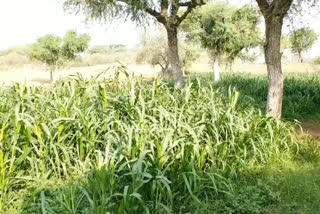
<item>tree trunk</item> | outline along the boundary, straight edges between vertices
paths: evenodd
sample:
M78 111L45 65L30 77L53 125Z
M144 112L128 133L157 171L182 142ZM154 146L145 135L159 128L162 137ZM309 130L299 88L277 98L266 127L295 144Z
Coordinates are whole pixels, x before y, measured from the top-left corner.
M176 85L174 86L177 88L183 88L184 86L183 72L181 66L181 62L179 57L178 44L178 32L177 27L173 26L166 26L168 42L168 57L172 72L174 80Z
M299 63L303 63L303 60L301 52L299 52L298 55L299 59Z
M218 57L214 59L213 62L213 67L214 77L214 81L217 82L220 80L220 68L219 63L219 59Z
M280 47L282 30L283 22L283 17L281 16L270 15L268 18L267 16L265 21L266 25L266 37L265 56L267 67L269 83L268 95L267 100L267 114L272 117L277 118L281 118L282 112L283 93L284 83L282 71Z
M54 67L51 67L49 68L50 72L50 82L53 82L53 73L55 69Z

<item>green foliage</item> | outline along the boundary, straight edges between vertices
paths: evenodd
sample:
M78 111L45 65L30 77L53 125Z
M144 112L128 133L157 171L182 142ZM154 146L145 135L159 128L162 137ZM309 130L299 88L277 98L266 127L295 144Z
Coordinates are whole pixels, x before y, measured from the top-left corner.
M166 42L166 39L164 35L162 35L157 37L146 40L148 41L143 41L143 45L141 50L138 53L136 58L136 62L139 64L146 63L150 64L153 66L160 66L163 70L168 68L169 64L169 62L167 58L168 56L168 50Z
M105 54L109 53L109 46L105 45L101 45L99 46L95 46L91 47L88 51L89 54Z
M68 60L74 60L77 56L78 53L81 53L85 51L88 47L89 41L90 41L90 37L89 36L85 34L81 35L78 35L76 31L75 31L72 30L67 32L63 39L62 50L62 57Z
M193 45L192 43L184 42L180 47L180 54L182 62L183 67L187 70L191 68L194 62L199 58L201 53L201 49Z
M296 120L294 119L304 120L308 119L315 120L320 120L320 111L319 107L320 103L320 75L317 73L309 73L302 76L299 72L298 74L287 74L285 77L284 91L283 106L283 118L290 120ZM247 74L239 74L233 73L222 76L221 82L217 84L221 93L227 94L230 85L240 92L240 102L241 100L245 101L238 104L245 108L249 106L254 106L262 111L265 109L268 86L268 80L266 76Z
M281 38L281 45L280 49L282 49L279 51L283 52L285 50L290 48L291 46L290 41L290 37L288 35L284 34L283 34Z
M320 57L317 57L313 62L314 64L319 65L320 65Z
M117 17L130 17L134 20L141 21L145 16L145 14L140 12L145 10L149 6L153 6L155 3L148 1L129 1L122 2L118 0L107 0L98 2L94 1L86 1L84 5L81 1L75 0L65 0L64 7L69 10L76 11L80 9L80 8L84 11L88 18L95 19L107 19ZM126 5L125 2L129 2Z
M165 4L164 0L159 1L141 0L113 0L95 1L91 0L83 2L76 0L64 0L64 6L67 10L76 11L82 10L88 18L93 19L105 20L109 19L122 17L126 18L130 17L131 19L140 23L144 22L148 16L148 14L155 17L154 12L159 12L158 10ZM167 1L168 7L171 8L175 7L179 9L180 5L186 2L183 0L178 0L176 1ZM199 5L207 1L203 0L192 0L192 5ZM175 10L167 10L167 12L171 13L175 13ZM169 14L174 15L176 14Z
M109 45L109 47L110 51L115 53L120 52L125 52L127 50L125 45L121 44L116 44L112 45Z
M61 54L61 49L62 39L57 36L52 35L48 35L38 39L37 43L31 46L29 55L31 59L35 59L45 63L50 66L52 66L56 65L59 59L61 59L62 53Z
M247 62L245 61L252 63L258 58L260 54L255 52L250 52L249 50L246 50L242 51L239 55L239 57L241 60Z
M124 81L120 79L99 81L94 79L86 80L79 76L59 82L54 87L30 87L20 84L0 89L0 210L5 213L177 213L207 213L202 209L206 204L219 213L262 213L264 208L275 200L264 187L251 183L241 185L238 180L243 174L269 166L272 160L283 161L299 152L298 147L303 147L296 139L292 124L265 117L261 112L249 107L243 108L238 92L230 89L226 95L215 89L207 78L197 78L188 80L187 87L181 90L174 90L172 86L159 80L144 82L131 78Z
M144 41L144 45L137 55L136 58L136 62L139 64L143 63L147 63L153 66L160 66L163 71L167 70L169 68L168 51L167 40L163 34L161 36L150 39L148 41ZM182 65L185 70L188 70L192 65L200 56L200 49L189 43L181 42L179 45L179 54L181 59Z
M203 47L207 49L211 56L216 57L225 55L226 59L230 62L233 62L235 58L241 54L242 50L254 47L261 43L260 34L257 25L259 21L259 15L255 8L247 6L239 8L223 3L213 4L194 11L185 21L182 26L182 28L190 39L196 42L200 42Z
M306 28L302 28L295 31L290 34L290 39L291 47L292 51L301 55L301 53L310 49L314 44L318 37L318 36L314 30L308 27Z
M107 54L120 52L124 52L126 51L126 47L123 45L100 45L98 46L94 46L89 49L89 54Z
M36 60L40 61L46 64L51 67L55 67L60 64L62 64L66 61L71 60L75 60L78 54L84 51L88 48L88 45L90 38L88 35L79 35L74 31L72 30L67 32L63 38L53 35L47 35L38 39L38 41L30 47L29 53L29 57Z

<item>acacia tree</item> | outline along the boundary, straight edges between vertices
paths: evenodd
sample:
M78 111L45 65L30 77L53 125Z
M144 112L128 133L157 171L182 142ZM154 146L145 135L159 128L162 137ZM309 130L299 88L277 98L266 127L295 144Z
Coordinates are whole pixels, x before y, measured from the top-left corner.
M58 66L63 64L67 61L76 59L77 55L78 54L84 51L88 48L88 44L90 40L90 38L87 34L79 35L76 32L72 30L67 32L63 38L53 35L47 35L42 37L38 39L38 41L31 46L28 54L30 58L40 61L46 64L50 71L50 81L53 81L53 73L57 68Z
M144 39L142 42L142 47L137 55L136 62L140 64L143 63L147 63L155 67L160 66L162 75L167 80L171 74L169 66L168 48L166 46L166 39L162 34L161 36L155 37L148 39ZM184 42L180 42L179 47L179 53L181 60L181 65L183 69L184 73L188 72L187 71L192 65L199 57L200 53L199 49L191 44Z
M264 46L265 54L265 59L267 66L269 84L266 110L268 115L275 118L281 118L282 112L283 92L284 84L283 73L282 75L281 55L282 55L280 50L281 46L281 40L282 30L284 19L288 14L289 12L293 14L296 13L303 3L313 6L319 1L317 0L254 0L257 2L261 12L263 14L265 21L266 35L265 48Z
M315 31L312 29L308 27L304 28L302 28L295 31L291 33L290 38L291 48L293 52L298 54L299 60L299 62L303 62L302 56L302 52L309 50L313 46L316 41L318 37Z
M216 4L197 9L190 15L182 25L182 29L187 33L187 37L192 41L196 42L200 42L203 48L207 49L213 63L214 76L214 80L217 81L220 79L219 66L222 57L230 66L236 58L240 56L243 50L255 47L261 43L260 34L258 29L259 15L257 10L249 6L238 8L225 3Z
M136 21L140 21L148 15L153 17L158 22L162 24L166 29L168 41L168 57L172 70L177 89L184 86L183 75L178 48L178 28L182 22L195 7L205 4L206 0L102 0L65 0L65 7L74 11L82 11L86 14L88 18L95 19L105 20L111 17L131 16L132 19Z

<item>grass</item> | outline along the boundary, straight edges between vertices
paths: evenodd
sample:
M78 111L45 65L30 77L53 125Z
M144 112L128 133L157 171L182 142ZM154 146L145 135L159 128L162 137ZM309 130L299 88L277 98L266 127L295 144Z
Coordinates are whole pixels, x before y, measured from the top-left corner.
M190 77L184 90L174 90L172 85L159 80L144 82L128 77L128 81L112 80L99 81L95 79L86 80L79 76L58 82L52 87L29 87L21 84L0 88L0 213L95 213L228 213L232 214L293 213L319 213L320 174L319 170L320 156L318 147L312 139L300 139L296 137L294 124L271 119L261 113L264 104L263 97L259 98L265 91L265 78L231 75L226 77L217 85L212 84L212 80L206 76L196 78ZM289 87L293 95L299 95L299 98L285 98L291 102L302 98L317 106L317 75L316 76L293 77ZM308 108L301 101L298 107L294 106L292 110L285 110L285 115L301 115ZM298 90L294 94L294 87L299 86L308 90Z
M284 119L293 121L294 120L320 120L320 86L320 72L316 73L289 73L285 74L284 100L283 101L283 115ZM259 109L263 112L265 109L267 98L268 81L266 76L260 74L236 73L226 73L222 76L222 80L215 87L220 90L220 93L227 94L230 86L231 87L240 92L239 105L245 108L253 107ZM211 81L211 79L205 74L202 81Z

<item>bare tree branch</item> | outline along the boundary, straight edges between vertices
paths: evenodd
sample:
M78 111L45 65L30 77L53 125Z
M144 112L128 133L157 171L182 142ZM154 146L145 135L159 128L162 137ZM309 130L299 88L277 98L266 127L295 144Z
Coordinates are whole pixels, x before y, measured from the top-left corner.
M166 24L166 20L165 16L164 16L158 12L150 8L146 8L146 9L145 11L150 15L157 19L157 21L158 21L163 24L165 25Z
M197 7L205 4L204 0L202 0L198 2L196 0L192 0L189 2L185 2L183 6L186 6L186 4L188 8L187 9L179 18L178 16L178 20L179 24L191 13L193 9ZM182 4L184 3L179 3Z

